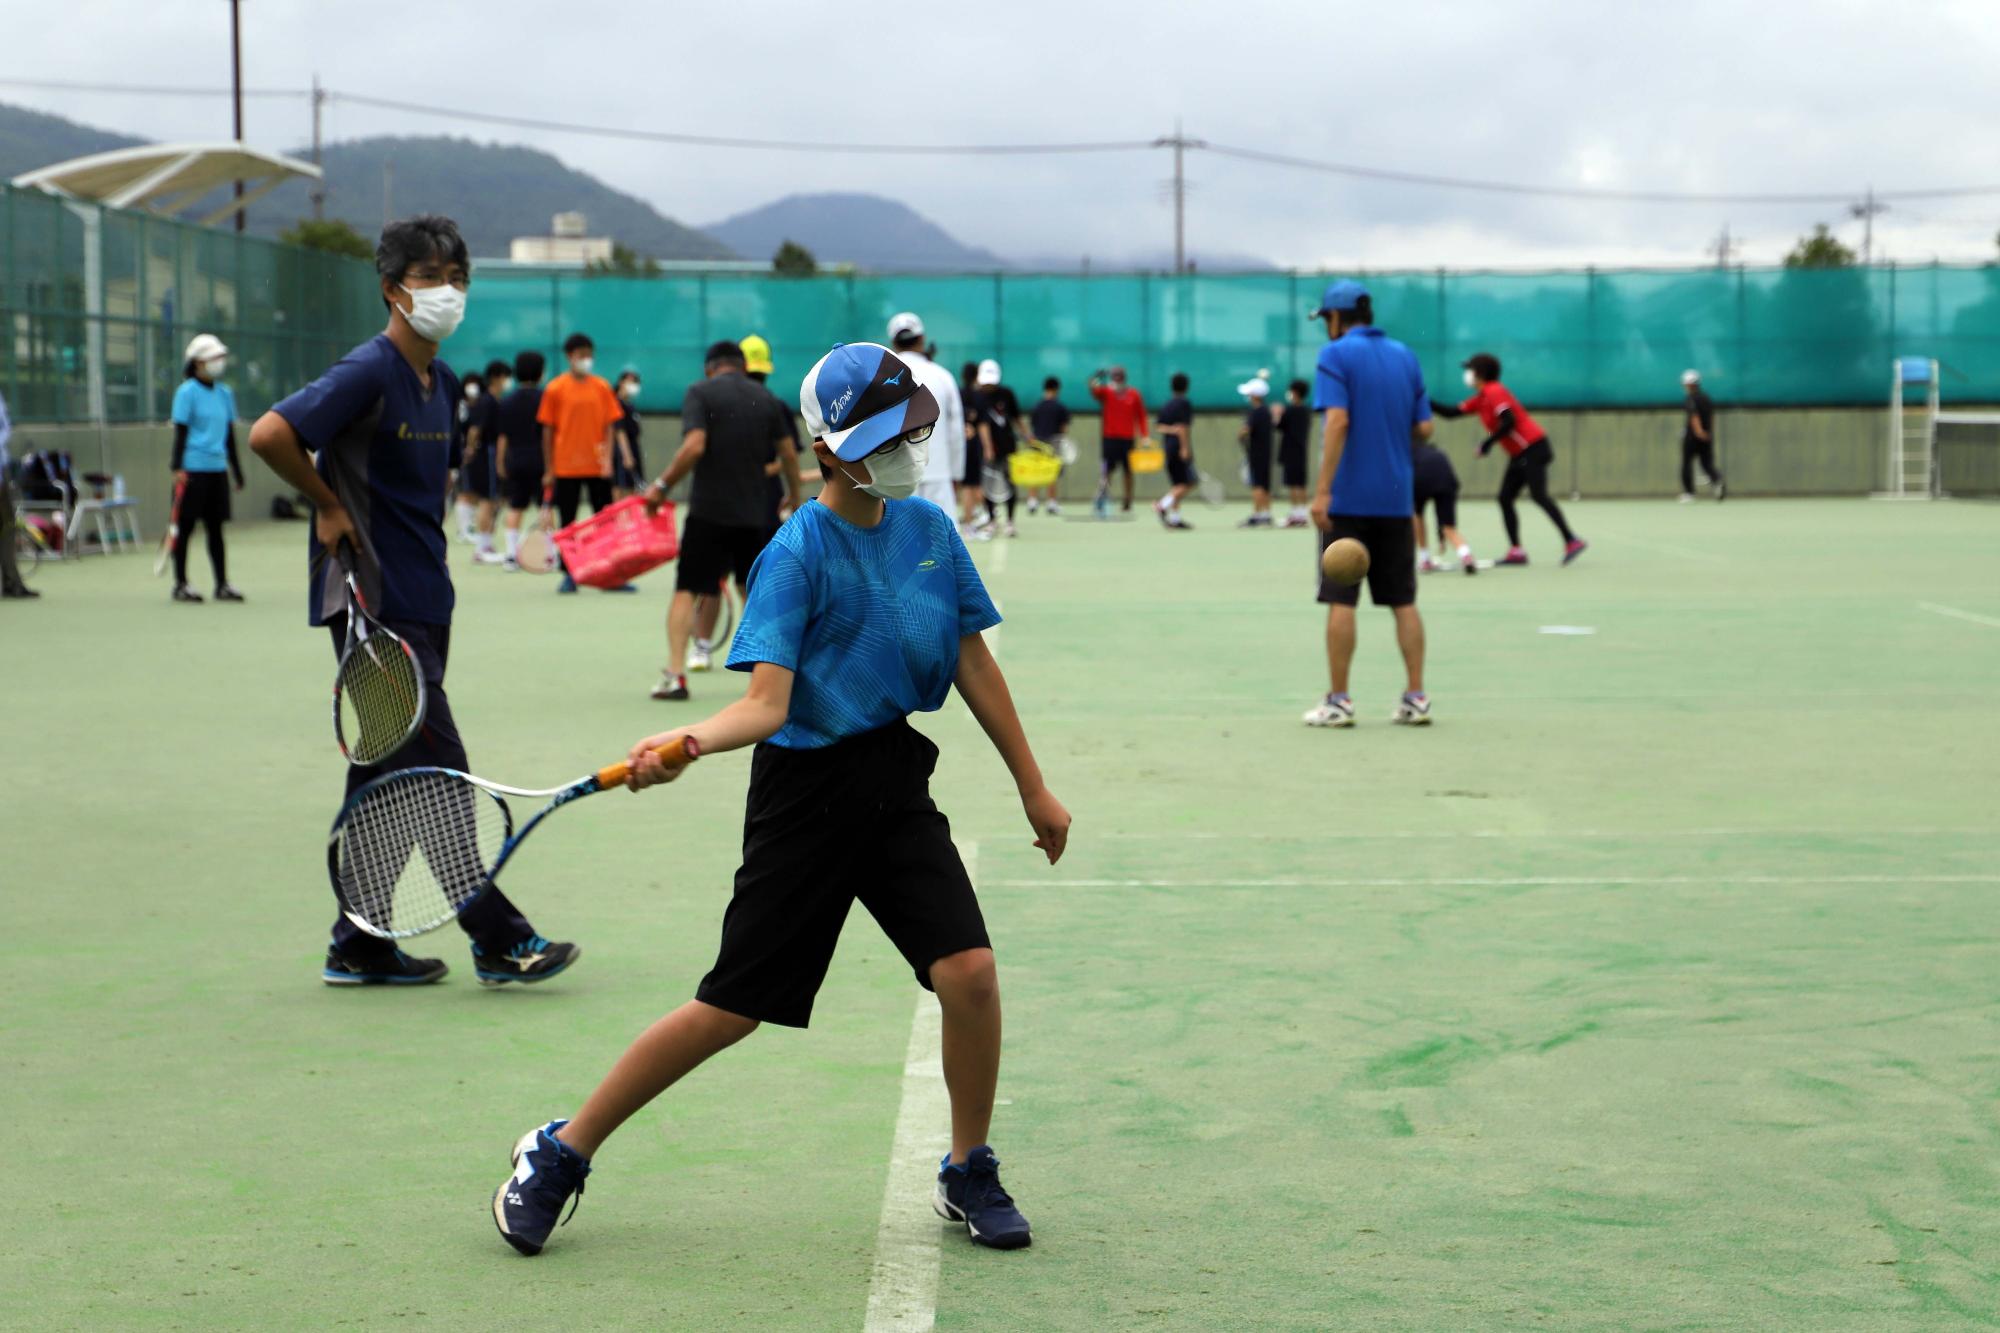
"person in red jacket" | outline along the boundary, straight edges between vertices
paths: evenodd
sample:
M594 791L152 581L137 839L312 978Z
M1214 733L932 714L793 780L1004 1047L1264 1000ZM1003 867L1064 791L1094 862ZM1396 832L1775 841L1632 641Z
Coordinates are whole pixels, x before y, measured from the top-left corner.
M1473 394L1457 406L1432 402L1433 414L1450 419L1476 413L1489 434L1477 450L1482 458L1498 443L1510 458L1497 495L1510 546L1498 565L1526 565L1529 559L1521 545L1516 500L1523 487L1558 529L1565 543L1563 564L1571 562L1588 547L1572 530L1548 488L1548 472L1554 456L1546 434L1509 390L1500 383L1501 363L1491 354L1477 353L1463 363L1466 384Z
M1100 487L1095 502L1096 511L1101 518L1107 514L1111 473L1119 468L1124 471L1122 510L1128 512L1133 508L1134 480L1130 465L1130 456L1135 440L1147 436L1147 419L1144 403L1138 391L1128 384L1124 366L1113 366L1107 375L1101 371L1089 380L1089 391L1102 409L1102 442Z

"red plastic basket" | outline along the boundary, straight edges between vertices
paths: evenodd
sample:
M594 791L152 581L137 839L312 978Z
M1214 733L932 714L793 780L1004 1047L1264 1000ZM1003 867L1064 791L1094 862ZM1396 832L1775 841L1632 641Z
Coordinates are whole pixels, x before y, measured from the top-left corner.
M615 588L677 557L678 545L674 503L663 502L656 516L648 519L643 498L633 496L619 501L554 533L553 540L562 557L563 567L578 584L599 588Z

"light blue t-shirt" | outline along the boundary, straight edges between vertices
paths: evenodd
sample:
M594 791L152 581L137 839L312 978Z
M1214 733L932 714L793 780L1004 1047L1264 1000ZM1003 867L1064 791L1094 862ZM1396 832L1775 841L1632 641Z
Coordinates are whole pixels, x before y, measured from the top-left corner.
M1349 413L1349 426L1341 458L1331 485L1330 512L1342 515L1408 517L1413 511L1412 428L1432 416L1419 362L1406 346L1370 325L1361 325L1323 346L1318 356L1312 405L1318 412L1337 407Z
M171 422L189 428L182 458L182 469L191 472L223 472L227 470L227 437L237 412L232 390L225 384L205 384L197 378L187 378L177 389L172 403Z
M1001 622L951 517L927 499L887 501L883 520L873 528L856 527L817 501L801 506L768 544L753 567L744 612L728 658L728 668L746 671L763 661L795 672L788 718L770 743L792 749L816 749L943 706L956 675L960 639Z

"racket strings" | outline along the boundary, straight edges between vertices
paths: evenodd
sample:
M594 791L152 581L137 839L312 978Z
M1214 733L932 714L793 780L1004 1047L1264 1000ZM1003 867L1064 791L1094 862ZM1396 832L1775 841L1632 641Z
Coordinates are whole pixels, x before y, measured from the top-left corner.
M505 806L465 779L433 771L414 771L376 785L344 815L338 835L337 875L342 896L350 911L384 934L399 937L422 932L446 921L489 883L488 870L512 829Z
M376 636L362 642L341 663L339 685L342 703L343 738L347 741L350 760L364 766L380 762L398 750L415 728L422 709L422 683L411 654L399 643Z

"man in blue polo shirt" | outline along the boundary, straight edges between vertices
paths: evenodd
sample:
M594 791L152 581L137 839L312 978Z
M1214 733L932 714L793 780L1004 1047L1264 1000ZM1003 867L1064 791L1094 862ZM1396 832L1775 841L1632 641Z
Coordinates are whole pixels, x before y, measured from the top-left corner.
M1321 548L1340 538L1355 538L1369 550L1368 582L1373 603L1391 608L1409 680L1392 720L1420 726L1430 721L1429 702L1423 690L1424 630L1416 605L1411 439L1428 439L1432 431L1431 412L1418 360L1407 347L1374 327L1371 295L1357 282L1342 280L1329 285L1311 319L1324 320L1330 341L1319 352L1312 406L1323 414L1322 456L1310 512L1321 533ZM1348 691L1349 670L1356 642L1355 613L1360 588L1321 578L1318 600L1329 607L1326 638L1331 690L1303 719L1310 726L1352 727L1356 717Z
M386 331L352 350L318 379L278 404L252 427L251 449L315 506L309 545L309 621L329 628L336 653L342 648L348 612L343 571L329 552L343 544L351 551L362 596L371 612L411 646L424 673L427 693L423 722L406 746L377 765L347 767L347 794L388 771L432 765L465 771L469 765L443 688L454 602L443 529L460 383L436 353L462 319L470 266L466 246L450 219L423 215L386 226L375 253L382 298L390 313ZM476 975L486 985L546 980L578 957L576 945L544 940L498 888L490 888L457 918L472 942ZM441 980L448 969L441 960L411 958L388 942L360 931L343 914L336 918L322 976L327 985L422 984Z

